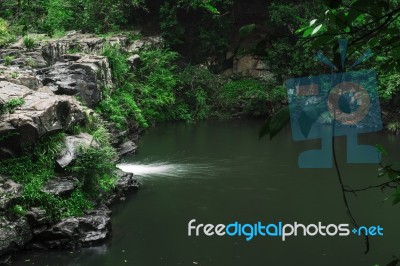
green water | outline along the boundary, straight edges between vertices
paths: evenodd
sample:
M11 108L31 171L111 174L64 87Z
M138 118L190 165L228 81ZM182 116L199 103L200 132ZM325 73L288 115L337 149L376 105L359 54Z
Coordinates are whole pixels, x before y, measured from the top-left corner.
M215 122L211 121L192 125L182 123L166 124L150 129L139 142L139 151L137 156L126 158L124 167L138 172L143 186L141 190L113 209L113 234L111 239L102 246L70 252L63 251L23 253L15 265L136 265L140 266L167 265L350 265L386 265L394 255L400 256L399 206L393 206L388 202L381 202L391 191L372 190L349 196L349 203L359 224L366 225L381 225L384 229L384 236L370 238L370 252L364 256L365 247L364 239L353 235L346 237L289 237L284 243L279 237L257 237L247 242L244 237L188 236L187 227L190 219L196 219L198 223L227 224L236 221L244 223L277 222L292 223L296 221L306 224L321 222L325 224L338 223L350 223L343 203L341 191L334 169L298 169L297 157L300 152L319 145L318 141L292 142L289 127L271 142L266 139L259 141L257 136L261 121L241 121ZM381 181L376 178L378 166L345 164L345 138L338 138L337 143L339 162L345 183L355 188L376 184ZM360 142L373 144L380 143L387 147L394 159L400 159L398 137L379 134L363 135Z

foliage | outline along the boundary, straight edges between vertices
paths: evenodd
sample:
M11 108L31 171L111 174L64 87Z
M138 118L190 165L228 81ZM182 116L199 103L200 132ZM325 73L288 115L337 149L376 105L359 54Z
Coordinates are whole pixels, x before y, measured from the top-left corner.
M93 199L102 191L106 192L113 188L116 178L113 172L115 168L113 162L115 159L115 150L109 145L109 135L102 124L101 120L96 118L96 125L92 124L79 130L79 131L91 133L98 144L98 148L81 149L81 156L70 168L69 174L80 178L77 187L69 197L61 197L46 193L42 191L44 184L56 176L55 167L55 159L63 148L65 135L64 133L58 133L25 147L22 156L15 158L4 160L0 162L0 174L7 176L24 186L22 198L11 208L10 212L17 214L23 214L23 211L33 207L38 207L43 208L52 220L57 221L63 218L73 216L81 216L88 210L93 208Z
M2 115L6 113L12 113L16 110L15 109L23 105L25 102L23 98L14 98L7 101L5 103L1 103L0 101L0 115Z
M196 62L207 57L214 55L223 54L228 46L229 35L233 22L232 16L228 15L232 12L233 1L227 0L196 1L180 0L170 0L164 2L161 6L159 11L160 17L160 27L162 31L162 36L166 41L169 46L178 51L185 56Z
M129 72L129 67L127 63L127 55L123 54L117 46L106 47L102 54L109 58L114 80L118 87L115 91L106 90L106 97L99 105L98 110L110 120L116 123L117 127L121 129L128 125L128 121L134 118L144 129L151 122L164 120L169 107L174 103L174 97L173 90L177 83L175 75L175 65L173 61L177 58L177 54L167 50L158 50L144 51L140 54L142 63L135 77Z
M229 109L233 108L237 111L239 115L246 115L255 116L268 115L273 108L274 104L285 99L285 88L278 86L274 79L268 81L264 81L253 79L240 79L230 81L223 86L220 96L220 101L222 106Z
M23 43L25 47L29 50L33 50L36 44L35 45L35 40L33 38L29 36L25 36L23 39Z
M7 22L2 18L0 16L0 47L3 47L9 43L15 40L15 36L14 35L10 33L9 28L8 22Z
M9 66L11 65L13 60L14 60L14 57L12 56L5 56L4 59L4 64L5 66Z
M400 133L400 122L398 121L394 121L396 122L392 122L387 125L387 129L391 132L396 134Z
M223 81L220 77L210 72L210 70L204 67L188 65L178 74L178 85L174 91L175 99L174 107L172 109L171 119L191 121L208 118L214 115L215 109L219 107L217 100L219 91Z

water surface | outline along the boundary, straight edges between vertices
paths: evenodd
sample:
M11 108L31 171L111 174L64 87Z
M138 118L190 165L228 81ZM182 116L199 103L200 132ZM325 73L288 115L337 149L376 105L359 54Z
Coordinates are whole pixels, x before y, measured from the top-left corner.
M288 127L272 141L265 139L259 141L257 137L262 121L232 121L222 122L212 121L190 125L183 123L164 124L149 130L139 142L139 151L137 155L125 159L120 168L136 173L143 185L141 190L113 209L113 236L105 245L75 252L61 251L22 254L16 265L80 265L84 266L119 265L137 265L141 266L164 265L319 265L386 265L394 255L400 256L399 242L400 236L399 224L400 220L399 207L382 200L391 193L373 190L349 196L349 203L358 222L364 225L381 225L384 229L384 236L371 238L370 252L364 256L365 247L364 240L356 236L342 237L292 237L283 242L278 238L258 237L248 242L242 237L188 237L187 232L188 221L195 218L198 223L230 223L236 221L246 223L283 221L289 223L297 221L305 224L321 222L325 224L336 223L350 223L344 207L340 186L334 169L298 169L297 157L300 152L319 145L319 141L293 142ZM339 161L345 183L354 188L377 184L377 165L363 165L345 164L345 138L339 138L336 143ZM396 137L378 133L361 136L360 143L381 144L387 147L393 159L400 160L399 148L400 140Z

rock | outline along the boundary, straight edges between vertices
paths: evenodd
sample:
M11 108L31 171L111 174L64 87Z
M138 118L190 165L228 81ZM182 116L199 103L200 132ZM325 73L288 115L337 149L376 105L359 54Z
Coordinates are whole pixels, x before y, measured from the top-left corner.
M74 177L60 177L47 181L43 187L42 191L46 193L52 194L58 196L66 196L66 197L70 196L73 191L75 190L78 179Z
M82 123L85 119L82 108L76 100L69 96L64 96L54 95L46 93L33 91L24 86L18 85L3 81L0 81L0 101L6 102L12 99L19 98L23 98L25 104L15 109L14 113L0 115L0 136L15 134L0 146L13 150L18 148L21 144L34 142L45 135L69 128L74 125Z
M163 46L164 42L164 40L159 36L148 36L150 37L145 37L135 41L127 48L127 52L130 53L137 53L144 49L145 48L149 47L150 48L160 48Z
M61 62L58 62L49 68L41 72L39 76L42 78L43 85L47 86L56 94L60 95L64 94L69 95L77 95L84 101L87 106L92 107L96 106L102 98L103 90L104 87L112 88L113 86L110 67L107 58L102 56L86 55L81 55L75 54L73 55L64 55Z
M37 235L36 239L41 243L48 248L74 248L82 246L85 246L103 241L109 236L111 227L111 218L110 220L111 211L106 207L104 206L82 217L74 218L69 218L52 226L48 229Z
M7 220L4 216L0 216L0 257L2 257L16 251L20 250L32 239L32 235L30 231L30 228L25 218L21 218L13 222Z
M103 49L105 44L114 45L119 45L120 47L124 47L126 43L127 39L125 35L119 35L105 38L97 36L93 34L83 34L79 32L75 31L74 32L70 32L65 36L57 40L51 40L46 43L42 44L42 52L43 56L50 66L53 64L70 51L73 50L88 54L100 54Z
M121 191L125 193L136 191L139 189L140 185L137 180L132 173L128 173L118 169L113 172L116 174L117 178L115 186L116 191Z
M132 70L136 69L139 65L141 60L139 55L137 54L130 56L127 60Z
M0 211L4 211L8 208L12 206L22 195L22 189L23 191L22 185L18 184L11 180L5 180L4 178L0 177Z
M51 222L46 214L46 211L42 209L34 207L30 209L29 209L27 213L26 212L26 217L28 221L32 228L36 228L36 227L49 225L52 223Z
M24 70L17 67L4 67L0 66L0 81L7 81L14 84L21 85L28 87L29 89L36 90L41 86L41 82L40 81L36 75L32 70Z
M137 148L136 144L132 141L126 141L119 146L117 150L120 157L135 153Z
M233 73L241 74L242 75L246 76L246 75L255 77L259 77L270 76L272 75L270 71L267 63L265 59L263 58L258 57L249 55L246 55L234 60L233 67Z
M58 157L57 161L58 165L64 168L69 165L80 155L80 150L81 148L98 147L98 145L90 134L84 133L80 133L79 135L73 136L67 136L65 139L65 148L63 149Z

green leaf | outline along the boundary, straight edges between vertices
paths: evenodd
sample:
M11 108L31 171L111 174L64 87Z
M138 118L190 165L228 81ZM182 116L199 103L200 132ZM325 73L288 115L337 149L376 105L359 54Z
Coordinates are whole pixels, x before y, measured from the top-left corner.
M393 200L392 205L395 205L399 203L400 201L400 195L394 195L394 196Z
M252 34L255 28L255 24L247 24L249 25L242 26L239 30L239 34L241 39L243 39L247 37Z
M289 109L288 107L283 107L285 108L280 109L276 114L271 117L271 119L269 127L270 136L270 140L280 132L286 125L290 120L290 116Z
M318 19L313 19L312 21L311 19L309 26L313 26L317 20Z
M378 151L383 155L386 156L388 155L388 151L383 147L384 146L380 144L376 144L375 146Z
M311 34L313 30L312 28L308 28L308 29L304 31L303 36L304 37L309 37Z
M313 30L311 34L312 35L316 34L321 28L322 26L322 24L319 25L315 28Z

